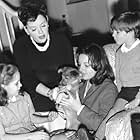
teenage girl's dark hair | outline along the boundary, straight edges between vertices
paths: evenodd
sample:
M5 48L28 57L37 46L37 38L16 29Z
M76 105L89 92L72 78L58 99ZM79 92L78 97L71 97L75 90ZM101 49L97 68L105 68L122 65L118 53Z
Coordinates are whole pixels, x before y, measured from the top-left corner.
M8 104L8 98L6 90L3 88L3 85L8 85L13 79L14 74L18 71L17 67L13 65L9 64L0 64L0 106L4 106Z
M18 16L20 20L23 24L25 26L26 26L28 21L32 21L31 22L36 20L39 14L40 15L41 15L45 17L48 22L47 9L47 8L45 4L40 2L40 3L36 1L36 2L29 1L25 3L21 5L21 6L18 10Z
M90 82L96 84L94 85L98 85L100 84L107 78L112 80L113 82L114 80L114 76L112 68L109 63L107 56L103 48L100 46L94 43L93 43L88 46L82 49L78 49L77 52L77 61L80 54L84 54L88 56L89 62L91 62L91 66L96 72L95 76L91 78Z

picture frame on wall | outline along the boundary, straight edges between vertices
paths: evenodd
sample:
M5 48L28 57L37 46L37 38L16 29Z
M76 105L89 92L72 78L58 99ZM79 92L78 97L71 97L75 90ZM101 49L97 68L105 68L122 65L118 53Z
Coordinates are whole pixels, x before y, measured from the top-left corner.
M69 4L77 3L87 1L89 0L66 0L66 4L68 5Z

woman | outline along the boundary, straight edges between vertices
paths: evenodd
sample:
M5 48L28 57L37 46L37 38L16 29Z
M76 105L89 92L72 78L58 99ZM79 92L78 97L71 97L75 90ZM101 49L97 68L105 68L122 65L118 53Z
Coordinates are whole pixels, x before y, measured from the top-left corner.
M118 94L117 88L116 87L113 82L114 78L113 72L111 67L109 63L105 52L104 49L96 44L91 44L84 49L78 50L77 55L78 53L77 58L80 72L82 73L82 78L84 81L82 85L80 87L79 92L76 99L75 99L70 95L69 99L62 98L61 103L61 104L66 106L74 110L77 114L77 118L80 122L82 124L86 126L90 131L95 132L99 126L102 121L105 117L113 105Z
M21 77L23 85L26 90L30 95L34 105L36 112L44 112L48 111L55 110L55 104L45 96L48 92L51 89L58 85L61 79L60 75L57 72L58 68L62 66L63 65L74 65L74 61L73 50L71 44L69 40L65 35L64 33L60 32L51 32L49 26L49 21L47 13L47 9L45 5L41 3L29 1L28 2L22 5L21 6L18 10L18 16L21 22L23 23L26 34L15 41L14 47L14 51L13 56L14 54L15 64L18 66L21 73Z

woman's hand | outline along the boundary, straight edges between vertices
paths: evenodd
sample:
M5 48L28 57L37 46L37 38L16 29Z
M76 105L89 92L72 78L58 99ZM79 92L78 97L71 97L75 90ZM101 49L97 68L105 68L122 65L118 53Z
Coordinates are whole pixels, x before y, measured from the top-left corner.
M38 132L29 133L30 137L29 135L29 139L34 140L49 140L50 138L50 137L47 133L40 131L36 131Z
M55 120L58 116L58 113L54 111L51 111L48 115L48 121L50 121L50 122Z
M135 97L135 99L130 102L129 103L125 105L125 109L133 109L139 105L140 103L140 89L139 91Z
M103 140L103 139L105 136L105 131L106 125L106 121L103 121L97 130L95 136L95 140Z
M134 100L126 104L125 107L126 111L128 109L133 109L139 105L140 101L140 99L134 99Z
M59 94L56 100L56 104L59 104L63 97L64 98L69 98L69 94L68 96L67 94L63 92Z
M60 102L60 104L72 109L77 112L79 111L82 105L80 101L78 93L76 93L76 99L71 95L70 91L68 91L69 93L68 92L69 98L62 98Z
M66 91L67 93L67 90L65 86L61 86L63 87L56 87L49 92L51 93L53 100L54 100L58 103L59 103L59 99L56 99L60 96L59 95L63 93L64 95Z

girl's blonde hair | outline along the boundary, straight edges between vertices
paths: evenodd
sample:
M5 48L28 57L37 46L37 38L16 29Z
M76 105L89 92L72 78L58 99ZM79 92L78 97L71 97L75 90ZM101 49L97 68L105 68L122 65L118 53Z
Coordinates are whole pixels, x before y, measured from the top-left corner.
M6 106L4 105L8 104L8 99L7 92L3 87L3 85L8 85L13 79L14 74L17 72L18 72L18 68L15 66L11 64L6 64L2 63L1 65L0 63L0 106Z

